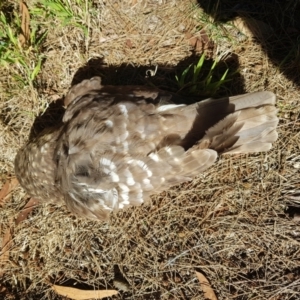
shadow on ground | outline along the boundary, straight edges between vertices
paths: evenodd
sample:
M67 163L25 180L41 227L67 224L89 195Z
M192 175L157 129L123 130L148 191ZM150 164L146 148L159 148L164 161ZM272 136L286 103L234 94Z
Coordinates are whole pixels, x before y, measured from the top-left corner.
M182 61L176 67L164 66L158 66L156 72L154 67L144 66L136 67L126 64L119 66L106 66L101 58L94 58L90 60L75 73L71 85L72 86L84 80L97 76L101 76L103 85L140 85L152 87L169 92L173 94L172 101L178 104L190 104L211 97L209 96L220 97L245 93L243 79L237 71L239 64L237 56L232 56L227 60L219 62L214 71L212 81L218 81L227 69L229 70L227 78L229 80L223 85L212 95L208 93L205 89L199 91L198 95L191 95L187 89L179 89L175 77L176 75L180 75L189 65L198 61L200 57L196 55L193 55ZM45 129L61 125L62 119L64 113L63 102L63 98L51 103L44 113L36 118L32 127L30 135L30 139L35 137ZM202 74L205 76L209 71L214 61L209 59L204 62Z
M232 0L222 0L218 1L206 0L198 0L199 5L208 14L212 16L215 22L222 23L232 20L238 16L242 18L249 29L253 31L259 29L261 34L256 35L257 42L261 44L264 50L272 61L282 72L289 79L299 85L300 73L300 1L263 0L265 1L255 0L248 0L244 1ZM259 28L253 25L253 19L259 21ZM268 29L264 31L262 27Z

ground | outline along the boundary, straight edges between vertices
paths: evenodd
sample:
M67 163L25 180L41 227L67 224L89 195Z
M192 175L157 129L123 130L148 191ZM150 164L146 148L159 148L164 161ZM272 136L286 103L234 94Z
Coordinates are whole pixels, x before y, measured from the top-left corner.
M0 196L0 250L0 294L3 299L65 299L52 290L53 284L93 289L117 289L120 293L110 299L204 299L203 291L195 274L195 269L206 276L218 299L298 299L300 291L300 159L299 108L300 94L299 81L300 59L299 46L300 26L298 18L300 2L260 1L216 1L179 1L149 0L103 1L64 0L42 1L27 0L31 25L27 28L21 21L27 16L25 7L20 15L18 7L23 5L10 0L0 5L1 14L0 55L1 60L0 105L0 173L2 192L6 182L14 186L11 193ZM77 218L62 207L51 204L40 204L31 211L26 218L19 215L29 199L20 186L15 184L13 161L18 148L26 141L35 120L64 96L71 85L84 79L100 74L105 84L147 84L177 92L175 74L180 75L190 63L197 63L203 51L206 55L206 65L217 58L221 61L218 65L221 74L228 68L228 81L213 96L230 95L261 90L270 90L276 94L279 119L279 139L268 153L243 156L221 157L213 167L193 180L154 197L151 205L130 209L112 216L108 223L93 222ZM57 119L53 118L38 125L44 127ZM199 92L199 99L206 93Z

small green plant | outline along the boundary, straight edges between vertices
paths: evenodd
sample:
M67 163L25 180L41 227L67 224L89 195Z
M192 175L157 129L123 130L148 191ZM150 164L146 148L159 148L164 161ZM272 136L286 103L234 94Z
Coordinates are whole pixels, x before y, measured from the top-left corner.
M177 84L179 88L179 92L183 91L183 90L189 94L193 95L197 95L201 94L213 96L224 83L229 81L231 79L226 79L229 69L227 69L219 79L214 79L218 76L215 75L215 69L219 61L215 59L208 72L205 74L204 66L205 58L205 54L203 53L199 60L197 64L191 64L183 71L181 75L175 76L176 78Z
M7 18L1 10L0 15L0 66L7 67L12 71L12 76L24 85L32 85L37 75L40 71L43 58L43 55L39 53L39 49L47 34L46 31L39 35L37 28L33 28L29 35L29 39L26 45L21 45L19 38L19 32L21 32L21 19L15 12L12 19L9 23ZM8 67L14 64L14 68Z
M77 27L83 30L86 37L88 34L88 24L87 26L89 15L90 3L86 0L85 1L81 0L75 0L75 5L72 4L70 0L41 0L40 2L43 6L42 10L46 10L47 14L46 19L50 16L55 17L59 19L62 26L66 26L69 25ZM41 14L41 9L35 8L36 12L40 11Z

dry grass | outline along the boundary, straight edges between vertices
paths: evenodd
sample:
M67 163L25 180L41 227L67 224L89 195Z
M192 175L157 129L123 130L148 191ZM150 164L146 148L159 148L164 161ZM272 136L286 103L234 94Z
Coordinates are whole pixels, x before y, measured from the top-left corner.
M258 90L271 90L277 94L280 120L278 141L270 153L245 156L221 157L214 167L191 182L176 187L154 198L152 205L131 209L113 216L110 222L105 224L82 220L68 213L65 208L44 204L35 209L26 220L16 227L9 220L15 218L28 199L20 187L15 189L11 199L5 203L0 212L0 239L10 226L14 230L9 259L3 267L4 275L0 284L1 299L64 299L51 291L51 284L72 285L76 283L78 287L121 288L120 295L112 299L204 299L194 269L201 270L210 281L219 299L298 299L300 291L300 229L299 225L300 183L299 85L284 75L291 72L292 60L280 67L254 38L244 37L241 41L235 37L237 32L231 23L216 25L189 1L100 1L72 3L73 11L80 26L62 26L60 18L34 14L34 21L49 32L41 50L45 57L40 73L33 83L23 85L13 77L17 73L24 75L24 70L18 65L1 66L0 99L0 148L0 173L3 184L13 173L13 162L17 149L26 141L35 117L44 112L50 102L63 96L72 82L100 73L108 83L149 83L150 78L145 78L145 71L158 64L158 85L165 86L164 76L170 76L172 67L187 61L193 50L188 40L203 27L215 40L214 57L226 52L228 67L239 65L239 75L226 92L233 94ZM37 57L30 53L25 57L30 64ZM37 1L28 1L29 8L35 8ZM86 36L80 25L87 29Z

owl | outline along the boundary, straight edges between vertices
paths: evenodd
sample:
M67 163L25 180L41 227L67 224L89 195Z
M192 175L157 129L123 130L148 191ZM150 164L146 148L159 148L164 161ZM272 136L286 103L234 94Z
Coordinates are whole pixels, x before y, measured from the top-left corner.
M268 151L277 137L276 128L278 121L275 105L276 97L273 93L265 91L218 99L209 99L190 105L177 105L172 103L173 95L166 92L142 86L114 86L102 85L100 77L93 77L72 87L64 99L65 110L62 124L53 128L48 128L35 138L30 140L18 152L15 159L15 173L21 185L29 195L41 201L64 202L69 210L79 216L97 220L107 220L112 212L147 203L152 195L163 191L173 186L192 179L211 166L219 155Z

